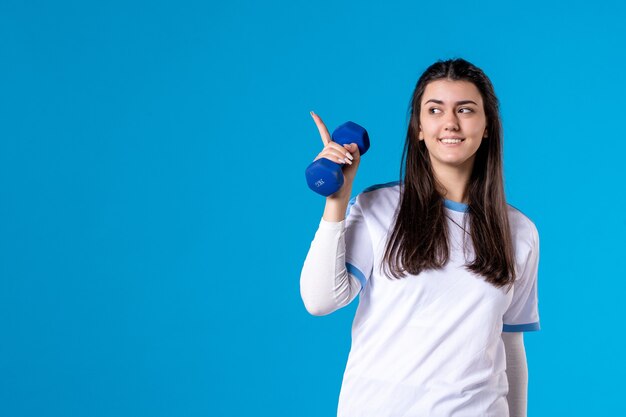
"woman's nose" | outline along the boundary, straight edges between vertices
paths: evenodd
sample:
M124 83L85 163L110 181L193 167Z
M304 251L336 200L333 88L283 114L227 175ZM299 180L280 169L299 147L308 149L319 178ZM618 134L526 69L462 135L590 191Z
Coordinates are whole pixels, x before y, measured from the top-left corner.
M456 115L453 114L449 116L448 115L444 123L445 130L458 130L459 128L459 124Z

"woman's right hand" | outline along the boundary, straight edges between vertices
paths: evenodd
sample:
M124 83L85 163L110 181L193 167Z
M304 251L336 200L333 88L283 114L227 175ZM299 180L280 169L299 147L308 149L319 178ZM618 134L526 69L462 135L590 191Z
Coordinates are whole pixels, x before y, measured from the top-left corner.
M325 158L342 166L342 170L344 177L344 183L339 190L327 198L331 199L340 198L349 198L352 190L352 186L360 161L360 153L358 147L355 143L347 144L343 146L333 141L325 125L320 117L312 111L311 115L317 126L323 143L324 143L324 148L317 156L314 161L321 158Z

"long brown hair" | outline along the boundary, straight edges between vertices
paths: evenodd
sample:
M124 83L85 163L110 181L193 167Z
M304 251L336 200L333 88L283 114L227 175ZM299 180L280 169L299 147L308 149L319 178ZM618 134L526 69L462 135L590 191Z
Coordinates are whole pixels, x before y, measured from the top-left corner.
M436 62L426 69L417 82L409 107L410 119L401 161L400 176L401 194L394 227L388 238L382 264L389 275L400 279L408 273L415 275L426 269L440 269L449 261L448 231L444 208L444 198L438 190L428 151L424 142L418 140L421 99L428 83L441 79L469 81L475 85L482 95L487 123L487 135L476 152L473 169L468 184L468 206L467 215L475 256L474 260L465 265L466 269L483 277L498 288L515 281L515 258L507 212L507 205L504 192L502 166L502 132L498 101L491 82L481 69L460 58Z

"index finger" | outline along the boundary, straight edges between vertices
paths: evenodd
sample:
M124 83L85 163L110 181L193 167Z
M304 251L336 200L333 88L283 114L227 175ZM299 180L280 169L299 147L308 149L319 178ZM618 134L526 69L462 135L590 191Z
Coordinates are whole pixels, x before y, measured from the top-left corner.
M310 112L316 124L323 142L325 146L326 145L332 141L331 136L328 131L328 130L320 117L312 111Z

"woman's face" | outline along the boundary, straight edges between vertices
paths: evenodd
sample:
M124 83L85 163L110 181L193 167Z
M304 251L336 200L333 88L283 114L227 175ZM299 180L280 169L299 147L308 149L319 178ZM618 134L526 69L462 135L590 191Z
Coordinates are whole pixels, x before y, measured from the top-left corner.
M475 154L480 145L482 140L487 134L486 121L481 94L473 83L466 81L453 81L445 79L429 82L426 87L421 100L419 140L424 140L430 156L434 169L445 166L443 165L472 170ZM461 138L462 142L455 139L454 143L446 143L445 138Z

